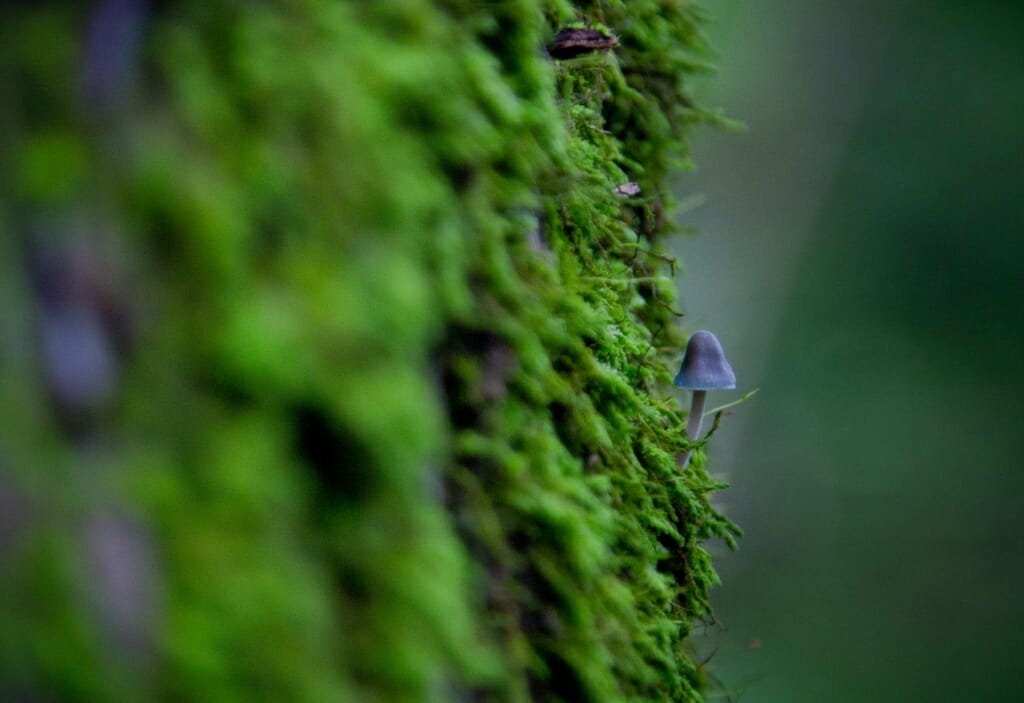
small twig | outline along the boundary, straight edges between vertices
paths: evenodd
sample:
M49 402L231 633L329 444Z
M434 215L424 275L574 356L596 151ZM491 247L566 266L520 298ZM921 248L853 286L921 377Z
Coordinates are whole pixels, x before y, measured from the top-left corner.
M654 333L649 344L649 348L644 353L640 359L639 365L643 365L648 355L655 347L655 343L658 337L665 328L665 324L664 321Z
M661 260L670 266L671 276L675 277L675 267L678 259L674 256L657 252L643 248L638 244L633 244L634 248L630 259L626 262L631 268L641 253L648 256ZM621 252L624 254L627 252Z
M703 447L720 426L723 414L722 410L715 413L712 426L707 433L702 439L698 440L697 445Z
M682 312L675 309L669 304L658 297L654 295L653 300L659 305L667 310L673 315L680 318L685 317L685 313Z
M600 282L617 283L642 283L646 282L651 283L664 281L667 279L662 276L640 277L632 277L620 278L593 276L582 276L581 280Z
M760 388L756 388L746 394L738 399L728 403L709 410L704 413L705 417L715 414L719 414L723 411L739 405L743 403L759 392Z
M722 418L725 410L736 406L746 401L758 392L759 388L751 391L735 401L717 407L703 413L702 417L715 416L711 427L703 437L693 442L693 449L702 448L715 433L721 425Z

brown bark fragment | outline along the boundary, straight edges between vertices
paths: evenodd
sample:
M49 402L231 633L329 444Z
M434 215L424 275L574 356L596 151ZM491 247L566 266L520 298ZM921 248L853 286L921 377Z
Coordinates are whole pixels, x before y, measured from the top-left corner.
M548 46L548 51L551 57L557 59L568 59L590 52L611 49L618 45L618 40L614 35L606 34L596 29L578 29L568 28L560 30L554 39Z

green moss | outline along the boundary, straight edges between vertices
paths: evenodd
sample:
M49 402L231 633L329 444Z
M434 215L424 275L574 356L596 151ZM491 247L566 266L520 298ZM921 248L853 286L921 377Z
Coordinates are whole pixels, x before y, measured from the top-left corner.
M145 662L113 654L88 669L104 627L88 600L64 600L63 590L97 577L73 555L83 537L68 527L69 550L15 550L4 561L4 594L41 601L9 634L35 642L33 657L0 648L0 691L44 690L67 700L516 701L699 701L700 673L684 642L692 627L709 616L708 589L717 582L703 541L737 532L708 502L717 487L698 460L681 475L674 457L687 446L683 415L667 385L680 345L670 264L659 248L671 205L664 178L686 158L690 125L717 119L689 99L686 77L703 66L698 10L677 1L336 3L325 0L256 4L225 1L176 3L147 17L137 82L115 120L94 120L67 79L78 66L73 51L40 66L32 47L12 40L19 26L46 26L74 47L86 22L76 6L18 10L2 31L9 152L23 156L0 162L2 177L26 183L32 199L2 204L6 228L27 232L31 222L84 219L119 256L125 282L111 284L136 323L124 349L116 403L88 422L102 447L103 481L84 498L76 473L86 449L43 409L4 439L9 491L38 497L20 541L59 506L67 526L111 510L139 519L155 554L157 589ZM554 62L542 50L559 27L604 27L620 40L614 51ZM46 397L45 381L30 352L6 355L0 371L16 390L0 409L5 417ZM14 247L2 265L18 305L44 315L23 272L25 259ZM14 316L6 326L31 340L33 316ZM54 585L38 589L28 577L41 561ZM46 236L60 243L75 239L73 229L58 224ZM641 194L625 199L614 188L631 180ZM39 450L40 435L57 451Z

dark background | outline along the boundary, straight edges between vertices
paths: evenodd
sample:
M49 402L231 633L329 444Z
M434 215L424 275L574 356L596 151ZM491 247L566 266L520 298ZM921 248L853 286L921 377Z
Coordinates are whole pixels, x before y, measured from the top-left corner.
M713 659L725 695L748 702L940 701L1018 701L1024 699L1024 519L1023 278L1024 12L1017 2L751 2L710 1L719 72L708 83L703 98L748 125L745 133L703 133L695 158L701 169L680 181L680 193L706 195L706 202L679 219L702 233L676 245L687 266L680 286L689 329L714 329L722 341L741 382L735 396L759 386L760 393L729 417L712 450L713 465L734 484L720 500L747 533L739 552L717 557L724 584L713 597L720 624L698 643Z

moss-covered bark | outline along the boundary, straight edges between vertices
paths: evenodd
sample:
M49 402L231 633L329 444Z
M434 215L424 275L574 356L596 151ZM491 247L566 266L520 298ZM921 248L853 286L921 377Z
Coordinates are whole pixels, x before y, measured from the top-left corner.
M707 594L716 577L701 541L735 531L708 503L716 484L698 462L681 475L674 456L686 447L683 415L667 384L681 342L669 259L658 249L670 206L664 178L685 157L689 125L713 119L686 96L687 75L700 68L699 12L686 0L330 2L326 0L142 2L108 0L12 6L0 30L1 321L0 599L0 698L84 701L698 701L701 675L683 640L708 611ZM595 28L611 41L566 60L545 52L560 28Z

